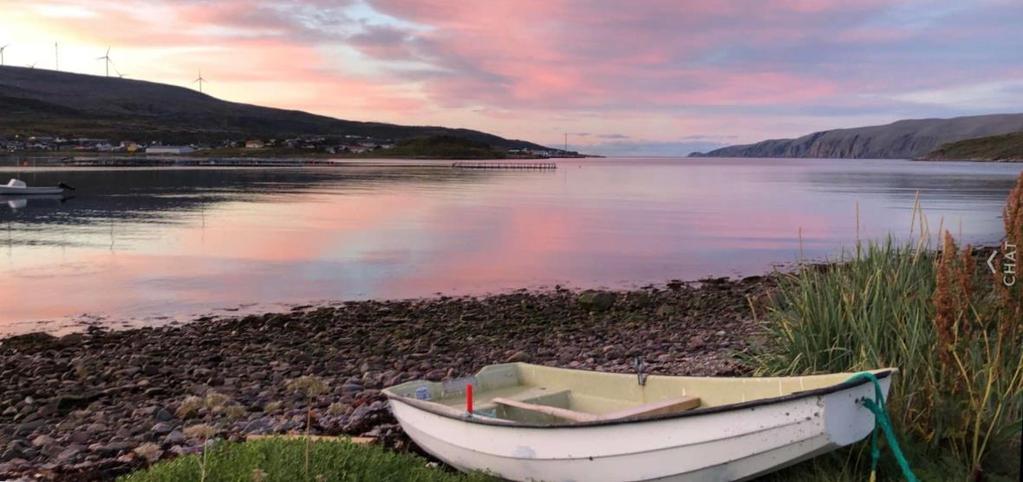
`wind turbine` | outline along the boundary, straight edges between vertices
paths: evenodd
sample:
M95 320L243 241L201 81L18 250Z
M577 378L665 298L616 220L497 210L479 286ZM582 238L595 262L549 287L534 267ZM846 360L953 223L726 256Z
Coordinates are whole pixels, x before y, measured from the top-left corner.
M55 56L55 70L59 72L59 46L58 42L54 42Z
M105 62L105 73L108 78L109 76L109 71L111 62L112 62L109 56L110 51L110 47L108 47L108 48L105 55L97 58L97 60L104 60Z
M0 48L0 66L3 66L4 64L3 52L9 45L10 44L6 44L1 47Z
M201 74L201 69L200 69L198 74L198 78L193 81L193 83L197 83L199 84L198 88L200 93L202 93L203 92L202 87L203 82L207 80L203 78Z

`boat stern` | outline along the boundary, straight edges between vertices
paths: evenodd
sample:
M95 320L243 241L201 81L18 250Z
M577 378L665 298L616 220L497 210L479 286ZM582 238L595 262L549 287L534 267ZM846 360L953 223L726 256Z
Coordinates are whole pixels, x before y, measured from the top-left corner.
M875 399L875 386L869 380L846 389L831 393L821 398L824 406L825 427L830 441L837 446L845 446L862 440L873 431L875 425L874 414L861 404L862 399ZM886 401L890 389L892 377L897 370L893 369L871 371L878 377L878 382Z

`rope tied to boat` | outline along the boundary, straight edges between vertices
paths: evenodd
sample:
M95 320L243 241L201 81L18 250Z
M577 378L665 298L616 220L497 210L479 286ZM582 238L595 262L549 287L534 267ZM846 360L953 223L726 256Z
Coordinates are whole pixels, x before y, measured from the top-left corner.
M875 398L872 400L866 397L860 399L856 402L874 414L875 425L871 435L871 467L870 482L876 481L877 466L881 455L881 449L878 443L878 431L882 432L900 468L905 479L910 482L918 482L919 480L912 471L907 460L904 455L899 444L890 419L887 415L883 391L876 376L870 372L860 372L849 378L846 383L864 380L872 381L875 391Z

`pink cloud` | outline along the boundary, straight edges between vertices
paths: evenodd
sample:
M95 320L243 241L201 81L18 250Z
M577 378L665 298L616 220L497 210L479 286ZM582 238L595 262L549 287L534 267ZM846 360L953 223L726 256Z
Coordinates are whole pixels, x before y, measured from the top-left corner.
M452 74L428 79L424 84L432 98L443 105L459 106L480 103L493 106L586 108L628 105L634 107L765 103L807 101L836 92L836 81L777 71L768 64L729 70L706 60L715 48L752 42L790 43L805 36L804 30L781 25L753 28L742 22L734 28L710 28L706 25L736 16L783 18L794 14L819 15L854 12L866 7L851 7L832 2L788 1L762 2L645 2L641 8L613 1L596 6L569 1L518 2L504 1L456 5L440 1L377 0L372 4L382 12L432 28L405 36L389 35L385 39L401 45L403 53L416 52L422 60L435 63ZM378 52L379 44L363 50L370 55Z

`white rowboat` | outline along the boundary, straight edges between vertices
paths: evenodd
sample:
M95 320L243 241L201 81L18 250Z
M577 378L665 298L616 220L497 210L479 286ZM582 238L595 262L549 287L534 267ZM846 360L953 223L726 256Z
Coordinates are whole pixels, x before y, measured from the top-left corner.
M53 187L29 187L23 181L16 179L12 179L5 185L0 185L0 195L47 195L62 194L66 188L71 188L63 184Z
M426 452L463 471L485 471L515 481L721 481L746 480L859 441L874 430L874 415L856 401L875 396L875 386L868 380L848 381L853 373L777 378L718 378L630 375L553 368L521 363L486 366L477 375L454 382L413 381L385 389L393 413L411 439ZM886 396L895 368L874 371ZM466 406L467 390L472 392L472 414Z

